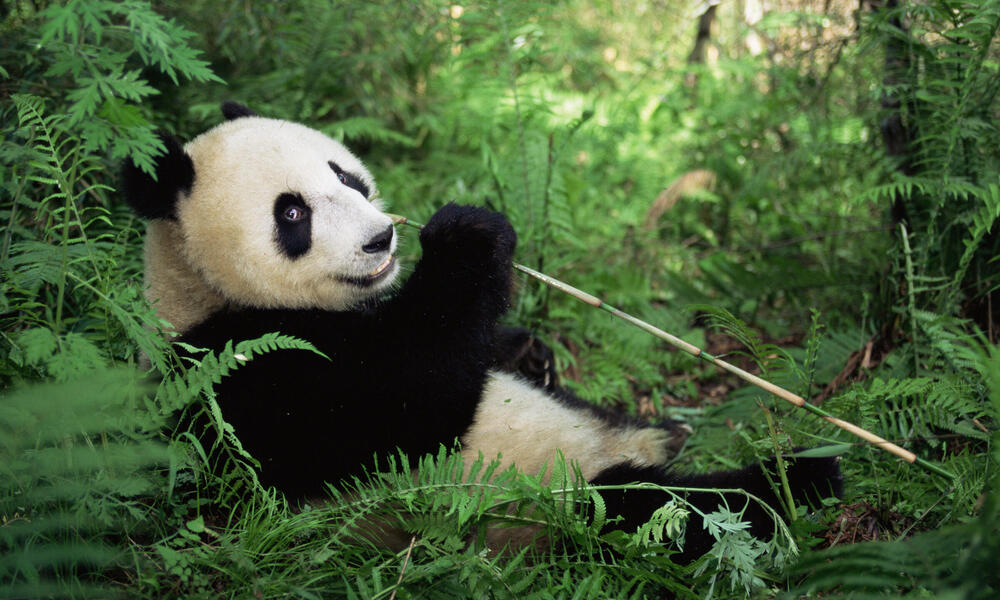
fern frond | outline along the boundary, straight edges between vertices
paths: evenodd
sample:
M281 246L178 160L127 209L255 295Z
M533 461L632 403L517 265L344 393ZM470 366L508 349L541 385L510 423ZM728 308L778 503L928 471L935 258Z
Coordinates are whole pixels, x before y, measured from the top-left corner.
M995 596L1000 584L993 566L997 549L997 517L996 513L984 516L983 523L952 526L936 531L917 535L905 541L877 542L839 546L803 557L792 569L795 574L809 576L792 591L796 595L821 593L836 590L836 597L865 598L894 598L913 597L898 590L917 590L919 595L938 597L957 597L986 600Z
M971 425L973 421L988 415L980 397L963 377L946 377L940 379L916 378L900 380L873 380L867 391L868 402L882 402L878 413L882 426L882 430L899 439L911 439L917 436L935 437L935 427L951 431L967 436L982 439L989 437L984 433Z
M38 385L5 391L0 402L0 581L0 597L36 597L87 593L108 596L108 587L94 583L93 571L123 563L121 540L140 529L149 507L142 498L157 494L164 483L157 470L169 462L167 448L155 439L164 421L144 412L138 397L144 392L135 373L123 370L97 372L68 383Z
M950 285L947 291L948 295L943 301L945 306L951 304L961 289L969 267L982 245L987 235L993 230L993 226L1000 217L1000 188L995 181L982 189L978 189L972 197L983 202L974 213L972 217L972 222L967 238L962 240L964 247L961 257L957 260L957 268L951 280Z
M45 159L30 162L34 170L28 177L37 183L55 188L42 202L42 206L49 209L49 219L62 221L50 231L59 233L58 247L54 247L43 260L41 268L30 266L21 271L26 275L29 288L42 280L56 285L54 326L57 331L63 326L62 317L66 295L67 276L72 266L85 262L91 271L88 275L100 282L100 288L107 285L106 269L101 266L103 254L87 234L87 225L93 219L86 219L78 200L84 192L95 188L94 184L83 187L83 191L76 189L86 176L96 171L96 158L82 153L80 141L63 129L64 118L56 115L44 115L44 101L33 96L15 95L14 100L22 124L34 133L34 150ZM25 249L43 253L39 243L26 242ZM12 264L24 263L23 257L11 258ZM52 258L59 253L58 269ZM98 207L99 218L104 209Z
M382 142L395 142L403 146L413 146L417 143L412 138L391 129L379 120L371 117L355 117L341 120L319 128L325 133L336 139L344 141L353 141L368 140Z
M171 372L161 380L156 394L155 412L164 417L183 412L185 417L180 420L179 430L171 437L192 450L209 469L199 471L215 484L218 501L224 504L237 497L239 493L247 488L261 492L261 486L255 470L260 464L242 445L232 425L227 422L217 401L214 386L234 371L261 354L282 350L306 350L326 357L310 343L295 337L276 333L268 333L257 338L236 343L229 341L219 353L211 352L182 343L177 343L187 354L186 360L190 365L185 369Z

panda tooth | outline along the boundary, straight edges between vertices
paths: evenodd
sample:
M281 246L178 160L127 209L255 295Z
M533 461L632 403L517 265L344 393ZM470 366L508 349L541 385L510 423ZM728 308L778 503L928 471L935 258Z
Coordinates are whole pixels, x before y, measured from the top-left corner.
M376 276L383 272L390 264L393 258L391 255L390 255L369 274L369 276Z

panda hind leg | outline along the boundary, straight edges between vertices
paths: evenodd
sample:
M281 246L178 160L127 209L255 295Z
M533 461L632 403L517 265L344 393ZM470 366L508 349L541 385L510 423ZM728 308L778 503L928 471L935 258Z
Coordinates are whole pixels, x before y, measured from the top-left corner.
M638 464L645 465L666 465L676 454L671 447L675 437L670 431L659 427L624 428L617 433L618 438L617 443L618 455L625 457Z
M604 470L589 482L593 485L622 485L638 482L647 482L669 487L720 489L742 489L763 501L784 517L784 509L776 493L777 478L775 460L771 459L742 469L695 475L680 474L658 467L640 466L630 463L622 463ZM841 496L844 486L837 457L788 459L787 477L796 503L819 507L823 498ZM610 519L620 515L620 519L604 528L634 532L651 517L653 512L674 498L662 490L633 490L607 490L601 492ZM739 492L688 492L686 500L703 513L714 512L720 505L727 506L734 512L744 509L742 519L750 523L749 533L760 539L771 539L774 529L771 513ZM704 527L700 517L693 511L688 520L682 552L672 557L674 561L683 564L691 562L711 549L715 539Z

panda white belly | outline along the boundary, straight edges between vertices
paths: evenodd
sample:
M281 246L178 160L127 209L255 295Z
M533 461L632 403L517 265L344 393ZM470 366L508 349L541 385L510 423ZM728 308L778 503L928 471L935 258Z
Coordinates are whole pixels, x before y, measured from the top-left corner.
M671 434L663 429L611 423L595 412L565 403L512 374L491 370L471 427L462 438L462 452L467 464L481 454L487 460L498 459L504 468L514 463L523 473L536 474L545 466L551 467L556 456L561 452L566 459L577 464L588 481L609 467L627 462L640 466L664 465L668 458L667 445Z

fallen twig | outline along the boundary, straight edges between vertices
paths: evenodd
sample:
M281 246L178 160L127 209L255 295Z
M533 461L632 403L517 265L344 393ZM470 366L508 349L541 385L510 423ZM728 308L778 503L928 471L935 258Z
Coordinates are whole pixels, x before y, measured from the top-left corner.
M409 546L404 557L404 560L395 586L390 596L389 600L394 600L398 589L403 579L406 570L416 541L416 537L412 536Z

